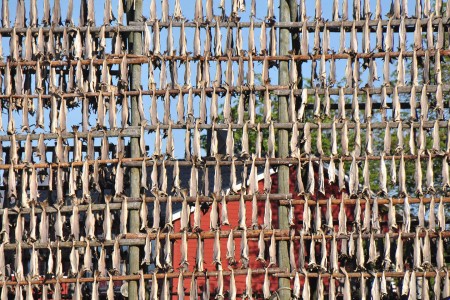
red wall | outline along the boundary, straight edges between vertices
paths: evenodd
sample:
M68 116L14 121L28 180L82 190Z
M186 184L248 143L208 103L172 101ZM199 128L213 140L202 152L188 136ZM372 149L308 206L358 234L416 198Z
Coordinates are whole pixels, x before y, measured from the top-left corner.
M229 202L227 204L230 226L221 226L222 231L236 228L238 224L238 220L239 202ZM204 269L211 271L216 270L212 263L213 249L213 239L208 239L204 241ZM250 263L250 268L261 268L264 266L262 262L256 260L259 252L257 244L258 239L249 239ZM189 267L189 271L194 271L197 246L197 239L188 239ZM320 199L326 199L332 195L337 199L341 199L341 195L336 184L330 185L326 179L325 185L327 194ZM296 194L296 172L295 167L290 167L290 192L294 195L293 199L304 199ZM298 232L302 227L303 205L295 205L295 220L297 220L295 228ZM180 249L181 241L177 239L174 245L173 257L174 259L173 264L174 268L178 268L180 261ZM222 266L224 270L228 270L228 263L226 259L226 250L227 238L221 238L221 248ZM253 291L262 291L262 286L264 279L264 275L253 274ZM245 289L245 275L235 275L237 290L237 295L242 294ZM235 238L235 247L236 259L239 263L234 267L238 269L242 266L239 261L240 255L240 238ZM263 224L264 208L264 201L258 201L258 214L259 224ZM209 220L210 211L201 219L201 227L203 231L209 231ZM272 204L273 227L277 229L277 204L275 200ZM251 202L246 202L247 226L251 226ZM272 193L277 193L278 184L277 179L277 174L272 174ZM217 287L217 282L215 277L210 277L210 290L213 298L214 289ZM184 278L184 284L187 296L189 294L190 284L190 278ZM333 205L333 216L336 222L338 218L339 209L339 205ZM205 282L204 278L198 278L199 295L203 289ZM348 207L347 213L347 217L350 222L353 220L353 207ZM229 277L224 275L224 292L229 289ZM277 279L271 276L271 290L275 290L277 285ZM295 254L296 260L298 263L299 242L295 241ZM178 280L174 278L172 286L173 293L176 295ZM180 228L179 219L175 223L175 232L179 232ZM259 182L259 191L263 193L264 180ZM326 212L326 206L322 206L322 217ZM311 206L312 220L316 209ZM317 243L316 254L320 249L320 243ZM193 222L193 216L191 213L191 225ZM307 256L304 261L309 261ZM305 249L307 253L310 249ZM219 205L219 210L221 209L221 205ZM265 248L268 249L268 243Z

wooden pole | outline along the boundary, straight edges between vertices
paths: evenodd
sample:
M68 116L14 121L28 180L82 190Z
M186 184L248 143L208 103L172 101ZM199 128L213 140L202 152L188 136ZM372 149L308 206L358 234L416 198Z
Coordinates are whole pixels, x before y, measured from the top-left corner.
M278 157L283 159L289 157L289 131L286 129L278 129ZM288 241L278 241L278 260L279 266L283 271L288 272L290 267L288 248ZM284 194L289 193L289 166L285 165L280 165L278 169L278 192ZM291 34L289 28L280 28L279 35L279 55L286 55L290 52L291 38ZM280 22L291 22L291 17L290 8L297 5L295 0L280 0ZM278 122L288 122L288 96L278 96ZM278 294L281 299L291 299L290 283L290 279L280 277L278 281L279 283ZM289 67L287 61L280 61L279 66L279 84L285 85L289 85ZM288 214L288 207L279 205L278 210L279 229L289 229Z
M142 21L142 0L127 0L127 22L134 21ZM129 246L129 253L128 261L129 265L129 274L132 275L139 273L140 252L139 246ZM139 32L133 32L128 37L128 48L130 54L142 55L142 34ZM140 168L134 167L130 169L130 197L139 197L140 191ZM130 67L131 73L130 90L137 91L141 88L141 64L135 64ZM139 209L130 209L129 214L129 233L139 233ZM140 125L140 117L138 105L138 96L135 95L131 97L131 125L136 126ZM130 139L131 149L131 157L134 158L141 157L139 142L139 137L134 137ZM128 282L128 299L138 299L138 280Z

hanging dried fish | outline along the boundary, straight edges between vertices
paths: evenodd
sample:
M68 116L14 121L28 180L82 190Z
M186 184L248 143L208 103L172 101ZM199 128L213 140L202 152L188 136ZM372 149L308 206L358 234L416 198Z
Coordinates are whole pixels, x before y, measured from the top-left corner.
M15 276L17 279L18 280L22 281L25 279L24 274L23 262L22 257L22 242L20 241L19 240L16 244L16 250L14 266L15 270Z
M421 268L422 264L421 244L419 236L420 230L419 228L416 228L416 235L415 235L413 248L414 254L413 258L414 262L414 268L419 269Z
M401 294L405 296L409 294L409 290L410 272L411 271L407 270L404 275L403 280L403 282Z
M84 249L84 253L83 262L82 271L91 271L92 261L92 257L90 245L90 240L89 238L85 240L86 244L86 246Z
M240 254L242 266L242 268L248 268L249 260L249 249L247 237L247 229L242 230L242 234L240 246Z
M5 258L4 243L1 243L0 246L0 276L4 277L5 275L6 277L6 271ZM6 288L6 284L4 284L2 288L2 291L3 293ZM2 298L4 295L2 292ZM39 272L38 269L37 272Z
M431 151L427 151L428 153L428 159L426 175L426 183L427 189L429 193L435 193L434 182L433 162Z
M441 283L441 277L439 273L435 278L435 282L433 287L433 291L436 296L436 298L439 298L442 292Z
M445 189L448 187L450 187L449 166L449 159L446 157L444 157L442 163L442 188Z
M54 274L53 269L54 266L53 255L52 247L49 245L48 244L47 248L49 251L49 253L47 265L47 274ZM58 245L57 246L58 248Z
M155 300L153 299L158 299L158 294L159 284L156 276L156 272L154 272L152 278L152 282L150 292L150 299ZM143 291L142 294L144 297L143 299L145 299L145 293L146 293L145 284L144 284L142 288Z
M309 280L308 273L304 268L302 268L302 272L304 275L304 282L302 294L302 298L305 299L310 299L310 295L311 293Z
M95 218L92 212L92 205L93 204L89 203L87 211L85 223L85 227L86 237L89 239L93 239L95 236Z
M422 266L426 267L431 265L431 252L430 237L428 229L426 232L425 230L425 237L422 246L422 253L423 257Z
M200 208L200 204L198 195L197 195L195 203L194 212L194 219L193 230L196 231L200 231L201 229L201 221Z
M257 167L255 163L256 161L256 157L253 153L252 156L252 163L248 180L249 192L250 194L254 194L258 193L257 171Z
M79 228L79 211L78 200L76 199L73 200L72 209L72 214L70 217L71 234L72 236L75 240L79 240L80 229Z
M38 252L35 248L35 247L34 243L32 246L30 258L30 268L29 275L33 276L31 277L39 276L39 269ZM5 271L4 265L4 261L2 263L0 260L0 268L3 267L3 273L1 274L4 274L4 269ZM3 249L0 250L1 251L3 252ZM1 253L0 256L2 255ZM4 260L4 256L3 259Z
M272 229L272 211L270 199L269 194L267 194L265 202L264 219L262 228L267 229Z
M439 236L437 243L437 249L436 258L437 268L440 270L444 268L445 268L446 264L444 257L444 247L443 243L442 232L441 233L440 231Z
M264 232L265 231L261 230L259 236L258 243L258 247L259 253L257 258L255 259L260 261L262 262L265 262L265 245L264 236Z
M264 299L270 299L271 295L270 286L270 282L268 272L268 268L265 268L264 278L263 289L263 293Z
M161 231L158 227L158 229L156 233L156 239L155 237L156 243L155 248L153 252L154 252L153 261L157 269L162 269L163 267L161 263L161 240L160 235Z
M141 265L145 264L148 265L151 263L152 245L150 236L150 232L148 232L145 239L144 252L144 257L141 263Z
M404 267L403 254L403 240L401 236L403 232L399 232L397 240L397 245L395 255L395 270L398 272L403 272Z
M166 235L164 249L164 266L167 270L171 271L173 270L172 261L172 244L170 240L170 232L167 232Z
M203 19L203 5L201 0L197 0L195 4L194 20L198 21L202 21Z
M141 206L139 212L141 223L140 231L141 230L145 230L143 229L147 228L148 222L148 209L147 204L145 200L145 195L142 195L141 198Z
M399 185L399 193L402 195L407 195L406 186L406 175L404 157L403 152L401 155L399 169L398 177Z
M300 269L303 269L305 265L305 259L306 255L305 250L304 236L305 232L302 228L300 231L300 240L299 247L298 264Z
M420 101L420 116L423 121L427 121L428 119L428 115L429 105L427 91L427 84L424 84L422 90Z
M441 230L445 230L446 226L446 220L445 222L446 217L444 212L445 210L445 209L442 196L441 198L440 196L440 201L439 203L437 216L438 220L438 225ZM430 212L431 210L431 205L430 207ZM433 208L433 213L434 211L434 206Z
M356 231L352 231L348 239L348 244L347 248L348 252L347 254L350 258L354 258L356 249L355 244L355 238L354 236ZM343 244L347 245L347 243L345 241Z
M440 145L439 128L439 121L437 120L434 121L433 134L433 151L437 152L438 154L440 151Z
M180 220L180 229L181 231L188 230L190 226L189 223L189 215L190 211L189 211L187 202L186 198L187 194L186 191L182 190L181 194L183 198L181 213Z
M204 242L200 235L198 237L197 246L196 265L195 269L197 270L195 271L202 272L204 269L203 265L204 263Z
M380 299L380 289L377 276L373 280L371 292L373 298L376 299Z
M61 252L59 241L57 243L56 258L55 265L56 263L55 274L57 276L63 275L64 271L63 272L62 257L62 250ZM99 269L102 270L102 266L99 262ZM104 260L104 257L103 258Z
M415 168L414 179L416 183L416 192L418 195L422 195L423 194L422 185L422 166L420 161L420 157L417 157L415 165Z
M343 235L347 234L347 219L344 201L341 201L339 210L339 214L338 218L339 222L339 226L338 235L345 234Z
M73 242L72 241L72 246L70 254L70 266L71 264L70 274L75 275L78 273L79 263L79 255L78 251L75 247L75 243Z
M236 264L235 255L235 246L234 239L233 230L231 229L228 236L227 243L227 247L226 258L228 262L229 265L233 265Z
M358 165L356 161L356 156L355 152L352 152L352 162L350 167L349 184L349 189L350 195L355 195L358 193L359 185L359 170Z
M103 228L104 236L105 240L112 240L112 223L110 209L110 203L112 198L110 195L106 195L105 198L105 203L106 205L104 213Z
M417 295L416 278L416 272L414 271L412 271L411 274L409 281L409 293L410 297L414 299Z

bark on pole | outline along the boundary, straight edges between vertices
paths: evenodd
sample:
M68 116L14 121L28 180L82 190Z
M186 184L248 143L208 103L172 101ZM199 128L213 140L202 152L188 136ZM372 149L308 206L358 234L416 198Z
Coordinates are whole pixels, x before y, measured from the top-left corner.
M126 0L127 16L127 23L135 21L141 21L142 17L142 0ZM142 54L142 36L141 32L134 32L129 34L128 39L128 53L140 55ZM130 169L130 197L140 197L140 168L135 167ZM137 274L139 271L139 263L140 259L139 254L139 246L130 246L129 251L129 274ZM135 64L130 67L130 90L137 91L141 85L141 64ZM138 96L131 96L131 126L138 126L140 123L140 115L138 109ZM135 209L130 209L129 216L129 233L135 233L139 232L139 210ZM131 157L141 157L139 142L139 137L134 137L130 139ZM128 299L138 299L138 281L130 281L128 285Z
M286 158L289 154L289 131L285 129L278 129L278 158ZM289 166L283 165L278 168L278 193L289 193ZM288 241L278 241L278 259L279 267L283 270L289 271L289 265ZM290 50L291 40L291 34L289 28L280 28L279 37L279 51L280 55L287 55ZM291 21L291 8L297 5L295 0L280 0L280 17L280 22ZM288 97L284 96L278 96L278 105L279 111L278 122L288 122ZM278 293L281 299L291 299L290 282L289 278L279 278L279 288ZM279 66L279 84L289 85L289 70L287 61L280 61ZM285 206L279 206L278 211L279 229L289 229L288 214L288 208Z

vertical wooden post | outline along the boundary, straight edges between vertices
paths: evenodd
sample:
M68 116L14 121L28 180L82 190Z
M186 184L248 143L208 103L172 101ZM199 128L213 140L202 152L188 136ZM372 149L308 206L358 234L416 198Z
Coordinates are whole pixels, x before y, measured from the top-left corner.
M284 158L289 156L289 131L285 129L278 129L278 153L277 157ZM289 166L283 165L278 167L278 193L286 194L289 193ZM284 270L289 271L290 266L289 262L288 241L278 241L278 259L279 267ZM280 28L279 37L279 55L288 55L290 50L291 40L290 30L287 28ZM280 22L291 22L290 6L297 5L295 0L280 0ZM283 123L288 122L288 97L284 96L278 96L278 105L279 111L278 122ZM279 288L278 293L281 299L291 299L290 278L279 278ZM287 61L279 61L279 85L289 85L289 66ZM289 229L288 214L288 206L279 206L278 211L279 229Z
M128 23L132 21L141 21L142 17L142 0L126 0L127 22ZM131 32L128 37L128 53L132 54L141 55L142 53L142 37L141 32ZM130 197L140 197L140 169L135 167L130 169ZM141 64L133 64L130 68L130 89L135 91L139 89L141 85ZM129 251L129 274L135 274L139 272L139 246L130 246ZM140 126L140 116L138 108L138 96L131 96L131 126ZM129 216L129 233L135 233L139 232L139 211L135 209L130 209ZM141 156L139 144L139 138L135 137L130 139L131 157L139 157ZM138 299L138 281L130 281L128 285L128 299Z

